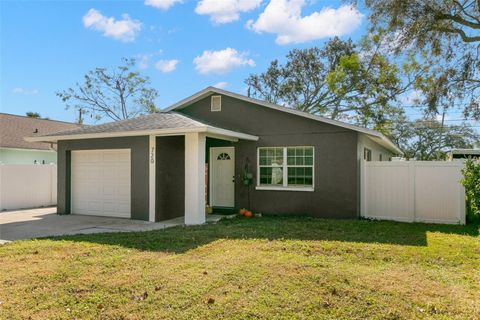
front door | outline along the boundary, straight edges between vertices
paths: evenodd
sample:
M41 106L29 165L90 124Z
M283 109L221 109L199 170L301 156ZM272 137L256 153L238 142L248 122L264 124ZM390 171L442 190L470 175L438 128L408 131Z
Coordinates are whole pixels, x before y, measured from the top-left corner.
M210 205L213 207L234 207L234 181L235 175L234 168L235 160L234 147L215 147L210 149Z

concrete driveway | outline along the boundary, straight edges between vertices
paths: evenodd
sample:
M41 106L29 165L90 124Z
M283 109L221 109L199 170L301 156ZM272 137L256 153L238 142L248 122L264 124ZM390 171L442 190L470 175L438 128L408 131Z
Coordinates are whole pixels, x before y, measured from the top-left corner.
M184 224L183 217L156 223L144 221L136 220L80 215L56 215L56 207L50 207L48 208L43 208L4 212L0 212L0 244L15 240L61 235L86 234L112 232L125 232L157 230ZM214 222L219 220L222 216L209 215L207 221Z

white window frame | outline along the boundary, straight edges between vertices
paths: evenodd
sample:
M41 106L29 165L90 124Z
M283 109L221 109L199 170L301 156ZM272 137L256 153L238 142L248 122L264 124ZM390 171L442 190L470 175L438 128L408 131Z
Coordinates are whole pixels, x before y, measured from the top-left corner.
M261 147L257 147L257 181L255 189L258 190L288 191L296 191L313 192L315 184L315 146L263 146ZM310 167L305 165L287 165L287 148L313 148L312 163L312 186L288 186L288 167ZM283 163L282 167L283 171L283 186L265 185L260 185L260 154L259 150L263 148L283 148Z

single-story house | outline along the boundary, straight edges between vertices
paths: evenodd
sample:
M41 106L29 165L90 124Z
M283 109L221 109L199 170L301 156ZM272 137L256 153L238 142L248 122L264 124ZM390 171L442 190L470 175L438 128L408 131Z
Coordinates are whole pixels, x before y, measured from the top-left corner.
M4 113L0 113L0 164L49 164L57 162L57 154L54 143L50 142L28 142L23 138L26 136L38 136L70 129L79 128L78 124L52 120L35 118Z
M480 158L480 149L453 149L448 152L447 153L447 160L450 161L462 160L469 159L469 158L476 159Z
M58 214L68 213L112 216L153 221L159 221L184 216L186 225L204 223L207 204L217 210L247 207L257 212L283 214L304 213L319 217L340 218L354 218L359 216L360 160L385 160L402 152L391 141L379 132L313 115L212 87L208 87L158 113L127 120L103 124L26 139L28 141L58 142ZM245 177L252 177L252 185L245 185Z

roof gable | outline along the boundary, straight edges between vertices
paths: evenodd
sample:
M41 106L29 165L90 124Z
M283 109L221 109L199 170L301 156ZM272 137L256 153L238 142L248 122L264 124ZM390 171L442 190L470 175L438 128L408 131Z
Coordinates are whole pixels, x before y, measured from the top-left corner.
M276 110L282 112L310 119L343 128L349 129L374 138L376 142L382 145L386 148L398 154L403 154L403 152L392 142L380 132L354 125L339 121L326 118L290 108L284 107L279 105L256 99L214 87L208 87L166 108L161 112L168 112L184 108L215 93L227 96Z

